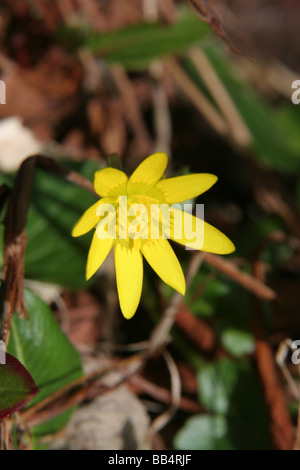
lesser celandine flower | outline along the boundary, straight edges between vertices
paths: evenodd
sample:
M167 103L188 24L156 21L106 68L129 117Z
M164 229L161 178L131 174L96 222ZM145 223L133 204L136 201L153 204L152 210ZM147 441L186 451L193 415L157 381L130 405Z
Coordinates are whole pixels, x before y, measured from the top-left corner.
M124 172L113 168L107 168L97 171L94 178L94 188L101 199L87 210L79 220L72 231L73 236L81 236L96 227L88 257L85 277L89 279L98 269L113 247L114 252L117 286L121 310L125 318L130 319L137 309L141 296L143 277L143 256L162 280L184 296L186 287L184 275L178 260L167 238L169 238L187 247L219 254L228 254L235 250L233 243L221 232L206 222L182 210L176 204L191 199L208 190L217 180L216 176L209 174L194 174L166 179L162 177L167 165L167 156L163 153L156 153L147 158L138 166L129 179Z

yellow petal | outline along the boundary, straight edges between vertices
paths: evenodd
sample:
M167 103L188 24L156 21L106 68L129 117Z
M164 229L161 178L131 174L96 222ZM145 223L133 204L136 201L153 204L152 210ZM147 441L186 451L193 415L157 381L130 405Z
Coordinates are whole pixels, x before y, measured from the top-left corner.
M123 243L117 242L114 249L115 259L116 276L118 293L121 311L126 319L130 319L136 312L141 297L143 278L143 262L140 250L136 249L130 241L127 243Z
M183 295L185 294L185 290L186 288L184 275L179 262L169 242L165 238L160 240L150 240L144 243L143 243L141 251L147 261L153 269L164 282L172 287Z
M126 191L126 187L128 179L125 173L117 169L108 167L103 169L96 172L94 176L94 184L95 190L99 195L103 197L107 196L112 197L118 196L122 191Z
M162 153L156 153L148 157L138 166L129 179L128 188L129 193L132 186L141 183L147 185L153 185L162 177L164 172L166 168L168 159L166 154L161 152Z
M77 222L74 227L72 231L72 236L77 237L85 234L95 227L99 221L100 217L97 213L98 207L103 204L112 204L113 200L108 198L104 198L99 200L94 204L88 208Z
M108 255L113 245L113 240L109 238L103 239L99 238L96 230L93 237L93 238L88 255L86 270L86 280L90 279L93 274L97 271Z
M171 223L170 238L179 243L189 248L195 249L218 254L228 254L235 251L235 247L228 237L211 225L204 221L188 213L175 209L171 209Z
M166 203L171 204L182 202L195 197L203 193L209 189L213 184L215 184L218 178L215 175L202 173L204 174L194 174L165 179L158 182L156 186L161 190L164 196Z

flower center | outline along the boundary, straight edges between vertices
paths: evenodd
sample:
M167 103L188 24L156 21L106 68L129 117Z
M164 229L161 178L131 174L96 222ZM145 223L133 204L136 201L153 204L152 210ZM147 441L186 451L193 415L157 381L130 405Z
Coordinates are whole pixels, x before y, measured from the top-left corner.
M134 245L139 244L146 240L163 238L170 223L170 213L168 204L160 204L158 200L144 194L140 195L133 194L131 195L121 195L116 198L113 203L106 206L101 206L102 212L97 228L97 233L99 238L111 238L126 243L134 241Z
M116 222L117 226L117 238L128 240L130 239L135 240L144 240L150 238L151 232L152 212L152 205L158 202L154 199L143 195L131 195L129 196L121 196L118 198L117 213L117 218Z

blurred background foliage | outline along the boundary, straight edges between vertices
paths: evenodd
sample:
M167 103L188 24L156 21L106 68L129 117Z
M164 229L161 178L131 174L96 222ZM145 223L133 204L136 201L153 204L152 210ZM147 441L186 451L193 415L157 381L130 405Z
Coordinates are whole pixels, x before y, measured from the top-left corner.
M39 152L52 158L92 180L94 171L109 164L110 156L117 155L124 170L129 173L151 152L166 151L169 157L168 176L196 172L208 172L218 175L218 184L194 202L205 203L205 218L231 238L238 249L223 264L214 258L203 257L192 276L187 293L179 307L168 348L178 368L182 390L180 406L152 441L152 449L251 449L292 448L297 435L298 401L286 373L299 390L299 369L288 360L284 373L276 366L275 356L283 340L300 338L299 302L300 170L299 108L291 102L291 83L299 77L299 4L295 1L254 1L92 0L85 1L3 0L1 4L0 77L6 84L6 105L0 105L0 183L12 186L18 166L30 154ZM147 341L174 297L174 291L161 283L146 265L142 302L134 318L129 322L122 318L118 308L112 271L113 261L110 257L96 277L87 283L84 278L86 258L91 236L72 239L71 230L78 217L97 199L91 193L39 168L35 174L26 231L28 239L25 256L26 305L30 316L30 322L14 316L8 350L28 369L41 391L25 409L28 409L86 372L91 361L112 361L129 355L128 345ZM137 380L125 382L152 423L171 404L171 388L160 356L151 359ZM54 417L32 419L30 425L36 448L42 445L41 436L52 435L66 425L72 413L68 410ZM187 274L194 254L174 246ZM59 446L53 435L48 441L55 447ZM86 440L79 445L88 448L94 445ZM27 434L22 441L23 446L29 446ZM0 266L3 271L3 256L1 247ZM121 448L127 446L123 433ZM2 245L4 227L0 225Z

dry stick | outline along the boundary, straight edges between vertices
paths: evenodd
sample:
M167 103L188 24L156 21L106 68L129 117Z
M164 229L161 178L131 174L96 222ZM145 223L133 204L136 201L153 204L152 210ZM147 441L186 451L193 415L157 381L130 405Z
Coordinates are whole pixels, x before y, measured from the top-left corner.
M7 210L4 221L4 267L3 276L5 284L4 307L2 322L2 336L3 340L7 345L9 337L11 320L14 311L19 314L27 317L24 299L23 289L24 269L24 256L26 244L26 237L25 230L32 186L35 162L34 157L23 162L16 178Z
M140 153L144 154L148 153L152 148L152 143L151 138L144 121L132 84L127 75L123 67L114 65L110 70L120 93L124 106L124 112L128 122L140 144L143 146Z
M191 4L194 8L199 17L208 24L217 35L221 39L225 42L232 52L236 54L242 54L239 50L230 40L226 34L223 29L222 20L218 13L207 3L207 0L189 0Z
M180 305L182 301L182 295L176 291L169 305L165 311L161 321L157 324L152 333L149 342L149 348L147 354L149 355L153 355L157 352L168 342L169 336L170 331L174 323L179 310ZM202 262L203 258L202 253L198 253L192 257L188 269L186 277L186 285L189 286L194 276L198 270Z
M102 387L101 394L112 390L119 386L143 368L144 362L145 354L135 354L128 358L122 360L107 367L96 370L77 379L58 390L35 405L28 409L20 412L22 419L31 427L41 423L48 419L56 416L62 412L80 403L91 396L96 389L99 396L99 388ZM118 375L114 376L114 380L106 378L112 373L118 373Z
M258 186L255 192L256 197L258 204L262 207L268 212L273 212L279 214L284 221L291 229L300 241L300 214L299 209L291 199L292 199L283 189L278 182L272 181L268 181L269 184L268 187L261 186L261 187Z
M157 22L159 13L158 7L157 0L142 0L142 4L143 16L144 21L152 23L153 22Z
M48 171L60 177L62 177L68 181L96 195L93 183L78 173L74 171L68 169L64 167L51 158L39 155L35 157L29 157L32 158L36 158L36 167L43 169L44 171Z
M175 321L179 306L182 300L182 295L176 291L169 305L165 311L163 315L162 319L154 329L151 334L149 344L148 354L153 355L157 352L159 352L169 340L169 334L172 327Z
M23 162L17 174L9 202L4 221L4 269L3 273L5 284L4 307L1 332L3 341L7 344L9 339L11 319L14 311L19 315L27 316L24 299L23 281L24 279L24 256L27 238L25 231L33 181L35 168L40 167L88 190L94 192L93 184L80 175L63 167L52 159L39 155L30 157Z
M23 437L25 432L26 436L26 437L29 442L23 445L26 447L26 450L33 450L33 439L29 428L26 422L23 421L21 417L19 412L15 412L15 413L11 415L10 420L11 425L11 429L16 429L23 434L22 435ZM24 439L20 439L20 441L24 442L26 440Z
M194 344L202 351L208 353L212 352L216 344L216 340L213 328L204 321L191 313L189 309L185 304L181 303L178 310L175 320L175 325L187 336L190 341Z
M240 57L238 64L242 72L246 77L248 81L257 83L258 88L261 87L269 92L272 90L290 100L291 98L291 85L295 80L299 79L299 74L278 60L274 60L267 63L264 61L260 63L257 59L254 61Z
M5 418L1 420L0 421L0 450L13 450L13 448L11 436L12 424L10 418Z
M172 24L177 20L178 16L178 10L173 0L157 0L159 13L163 18L164 22L168 24Z
M258 297L264 300L270 301L276 299L276 292L269 287L264 284L261 280L252 276L251 275L240 270L236 265L220 256L209 253L204 253L204 260L231 278L236 282L240 284L250 291Z
M6 450L6 420L4 419L0 421L0 450Z
M258 370L263 388L264 397L269 417L270 433L275 448L279 450L292 450L294 441L292 422L286 407L285 398L277 375L276 366L272 350L267 340L262 320L263 314L260 302L253 296L252 320L253 330L255 339L256 349L255 353ZM263 265L257 261L253 267L253 274L258 279L263 280L264 276L262 268Z
M170 404L172 400L172 396L170 391L151 382L140 375L137 374L128 380L129 385L133 390L134 392L139 393L147 394L164 403ZM183 396L180 399L179 408L189 413L200 413L204 411L203 407L197 402Z
M171 157L172 124L171 119L168 101L166 92L163 86L158 82L152 87L152 94L154 115L155 137L155 144L154 151L167 153L168 156Z
M170 420L180 405L181 389L181 383L179 373L175 362L170 354L166 350L163 352L163 356L166 362L170 374L171 382L171 396L172 398L170 407L153 421L143 442L139 448L140 449L146 448L147 449L150 447L154 437Z
M148 354L137 354L120 361L108 367L89 373L67 385L27 410L20 412L21 417L29 427L35 426L51 418L91 397L96 394L98 396L108 392L116 388L126 381L136 383L134 378L137 373L141 371L144 366L145 360ZM156 432L167 422L178 407L194 412L201 410L191 401L186 399L180 398L180 382L179 377L171 358L167 355L165 358L169 368L173 385L171 395L162 392L160 388L147 384L146 391L149 391L167 402L171 402L171 408L161 415L152 430ZM107 375L113 372L119 374L115 379L107 385ZM144 388L146 383L142 378L136 381L139 386L141 380Z
M205 54L200 48L193 47L190 52L189 55L197 71L202 78L211 94L214 98L228 123L232 137L236 144L243 147L247 147L250 143L252 139L252 136L242 117L222 82Z
M211 103L204 95L190 78L186 72L182 68L173 58L168 58L165 62L166 69L177 85L191 101L210 124L216 132L223 136L227 136L229 131L228 126L226 122L221 115Z
M282 219L291 229L300 241L300 211L298 206L288 190L282 184L275 173L272 171L258 166L251 155L245 151L243 155L248 163L248 167L254 182L254 193L257 203L262 207L264 211L271 213L277 213Z

